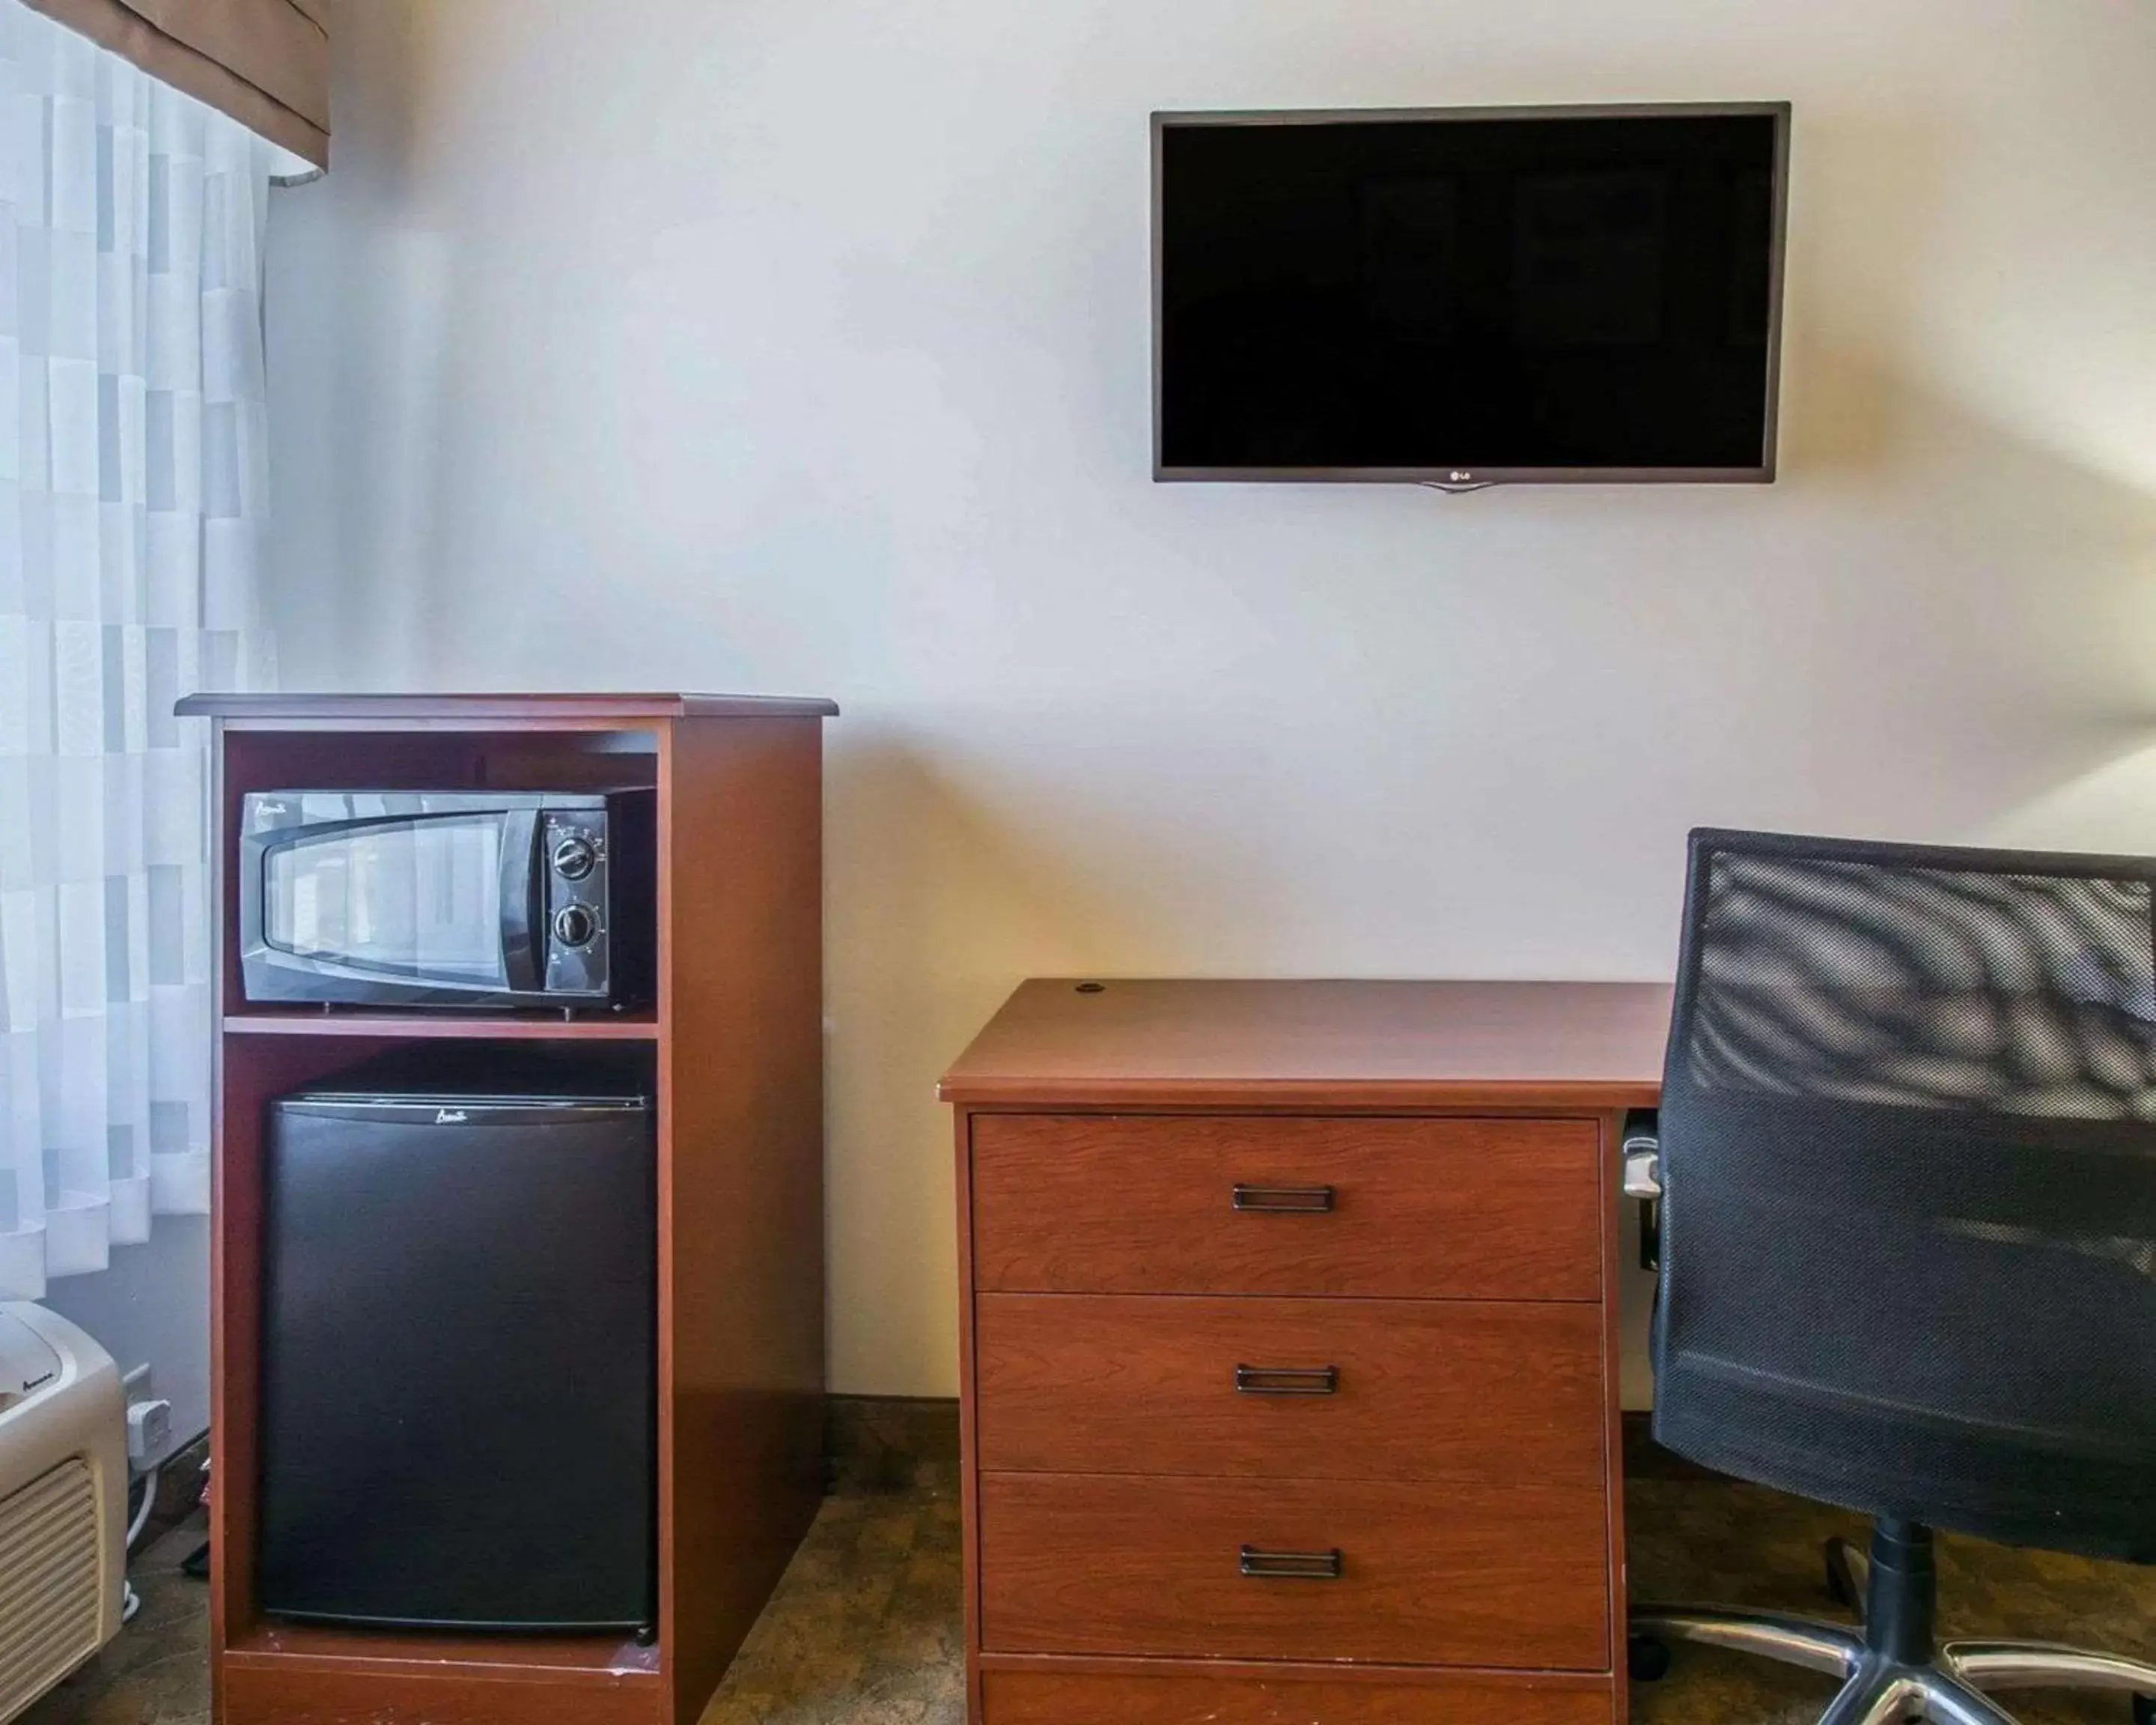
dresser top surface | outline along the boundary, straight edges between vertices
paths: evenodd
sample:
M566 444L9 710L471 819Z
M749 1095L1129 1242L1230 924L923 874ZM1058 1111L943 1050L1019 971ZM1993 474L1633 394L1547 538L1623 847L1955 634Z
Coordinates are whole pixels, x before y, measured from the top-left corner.
M1612 1107L1651 1106L1658 1094L1672 993L1666 984L1608 983L1327 980L1149 980L1043 978L1024 983L944 1076L939 1093L947 1101L983 1106L1527 1106Z
M247 720L368 721L386 720L571 719L619 721L711 717L831 716L839 712L835 703L820 697L664 692L556 691L543 693L483 692L403 693L203 693L186 696L176 705L178 716Z

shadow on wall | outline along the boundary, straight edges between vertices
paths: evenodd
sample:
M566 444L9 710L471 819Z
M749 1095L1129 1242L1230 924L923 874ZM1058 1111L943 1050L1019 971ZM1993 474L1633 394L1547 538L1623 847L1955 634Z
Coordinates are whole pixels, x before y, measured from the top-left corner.
M1943 174L1953 152L1938 116L1904 110L1887 121L1868 110L1838 111L1807 102L1796 116L1785 264L1781 456L1785 470L1818 477L1881 470L1910 448L1896 405L1905 383L1891 357L1925 352L1922 309L1931 290Z
M2156 742L2156 497L2062 451L2035 443L1861 352L1810 354L1807 409L1824 411L1836 431L1823 448L1808 410L1784 471L1795 500L1845 511L1871 525L1861 558L1810 571L1801 616L1771 593L1759 624L1762 649L1803 672L1809 700L1782 716L1788 734L1758 762L1761 791L1751 812L1768 825L1799 817L1836 831L1984 843L2023 809L2106 762ZM2110 843L2128 849L2156 842L2156 804L2120 807ZM1686 821L1724 819L1709 811L1677 810ZM1710 726L1715 716L1696 714L1690 727ZM2030 829L2029 843L2055 842Z
M1125 829L1099 846L1082 842L1105 818L1070 803L1052 824L999 814L899 732L844 722L828 736L827 1010L829 1015L829 1133L844 1171L828 1186L831 1310L846 1319L832 1334L831 1381L854 1393L917 1394L949 1373L922 1357L918 1338L950 1329L957 1301L949 1117L933 1095L937 1077L1024 973L1145 963L1173 968L1173 930L1155 925L1086 859L1110 851L1126 870L1147 835Z
M981 786L963 787L955 765L935 765L924 743L898 732L847 721L829 734L828 852L831 898L826 940L832 955L831 1009L855 1060L885 1074L912 1066L925 1095L945 1061L993 1005L1013 954L1035 954L1035 963L1100 962L1099 954L1157 950L1160 932L1136 926L1132 908L1086 875L1090 847L1068 840L1081 822L1073 807L1051 824L994 808ZM916 1062L899 1056L907 1046L923 1050Z
M270 200L265 314L274 433L271 603L276 630L303 658L335 668L308 677L319 688L423 686L444 565L444 525L459 480L442 448L445 399L453 385L456 248L423 147L446 106L436 39L461 8L385 5L352 8L338 30L333 64L334 172L316 181L275 193Z
M2011 829L2034 843L2107 843L2128 848L2156 840L2156 803L2122 803L2107 839L2046 836L2016 811L2044 807L2056 788L2156 742L2156 495L2117 479L2118 453L2049 446L1983 412L1922 364L1941 349L1923 321L1942 267L1938 212L1952 164L1965 144L1934 117L1887 123L1812 105L1804 108L1788 268L1782 451L1785 487L1875 525L1881 556L1817 572L1806 602L1825 629L1791 634L1789 649L1810 656L1820 710L1868 713L1876 747L1866 758L1794 752L1792 781L1840 831L1902 833L1917 808L1928 837L1979 842ZM2084 801L2080 826L2093 835L2107 829ZM1832 209L1832 220L1804 218L1812 202Z
M1759 793L1739 809L1670 809L1671 839L1690 824L1754 824L1842 834L2144 855L2156 853L2156 497L2064 452L2034 443L1861 352L1804 353L1803 412L1784 451L1786 485L1884 520L1887 503L1918 495L1927 505L1917 524L1890 526L1887 559L1818 572L1806 608L1832 627L1819 632L1796 618L1759 620L1811 672L1820 730L1846 738L1855 715L1872 742L1863 752L1820 747L1800 720L1755 756ZM1652 1405L1647 1343L1656 1278L1635 1269L1624 1277L1622 1400L1628 1409ZM1627 1205L1620 1245L1628 1264L1636 1256L1635 1218ZM1671 721L1712 735L1715 715Z

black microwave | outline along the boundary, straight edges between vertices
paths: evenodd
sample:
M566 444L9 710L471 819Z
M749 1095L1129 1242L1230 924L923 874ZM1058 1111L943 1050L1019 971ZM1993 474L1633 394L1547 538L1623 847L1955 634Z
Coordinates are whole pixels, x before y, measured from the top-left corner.
M649 1001L655 961L655 795L644 788L592 792L292 790L246 794L239 836L238 919L243 993L249 1003L331 1003L418 1008L621 1009Z

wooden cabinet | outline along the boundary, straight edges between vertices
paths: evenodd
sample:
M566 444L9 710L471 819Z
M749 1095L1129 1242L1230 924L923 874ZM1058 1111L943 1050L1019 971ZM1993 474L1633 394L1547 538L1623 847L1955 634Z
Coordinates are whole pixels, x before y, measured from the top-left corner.
M943 1081L957 1110L969 1697L975 1725L1330 1723L1614 1725L1624 1717L1622 1537L1615 1400L1615 1142L1624 1109L1655 1100L1669 992L1628 985L1034 981L1023 986Z
M214 1499L210 1653L215 1717L241 1725L693 1725L815 1511L821 1489L823 1370L820 725L829 702L701 696L198 696L179 711L213 720L220 858L212 1329ZM264 1105L270 1098L392 1049L461 1041L542 1045L639 1064L657 1093L657 1637L385 1632L280 1623L260 1613L254 1581ZM657 999L649 1009L596 1017L247 1005L241 993L235 927L239 884L232 866L244 794L270 789L574 788L649 784L657 794Z

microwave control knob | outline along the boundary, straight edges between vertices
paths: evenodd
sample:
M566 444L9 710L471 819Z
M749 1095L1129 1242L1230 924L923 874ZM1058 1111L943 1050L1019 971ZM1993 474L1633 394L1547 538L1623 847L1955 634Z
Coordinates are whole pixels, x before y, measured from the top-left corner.
M572 948L586 946L598 931L598 919L590 908L580 904L571 904L562 908L555 916L552 925L554 935L562 944Z
M566 880L578 880L590 875L596 863L597 853L592 841L581 835L572 835L563 839L555 846L552 854L552 865L556 873Z

